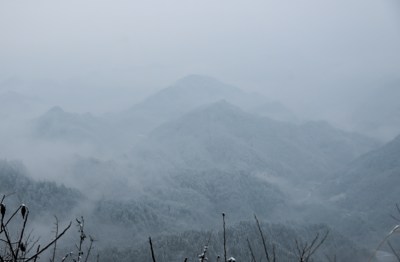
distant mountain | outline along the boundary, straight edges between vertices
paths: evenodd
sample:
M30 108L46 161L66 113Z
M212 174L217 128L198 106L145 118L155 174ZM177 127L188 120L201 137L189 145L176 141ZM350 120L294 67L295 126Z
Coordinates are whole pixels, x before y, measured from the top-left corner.
M196 75L190 75L178 81L171 86L162 90L130 108L124 112L107 115L103 117L96 117L90 114L78 114L66 112L59 107L54 107L35 120L34 129L34 134L39 137L47 139L56 139L74 143L81 142L101 143L105 142L112 149L118 148L123 151L128 150L157 126L179 117L200 106L206 105L224 99L250 112L280 120L297 121L295 116L279 102L273 102L258 94L247 93L234 86L225 84L211 77Z
M360 155L376 147L377 143L373 140L359 135L344 132L336 129L323 122L314 122L298 125L277 121L245 112L223 100L197 109L177 119L162 125L150 133L148 137L138 144L132 155L143 168L150 167L155 173L178 168L201 170L212 168L235 171L245 170L247 172L262 172L272 175L300 179L322 179L326 173L342 167Z
M371 216L371 220L376 219L388 221L388 213L396 214L395 204L400 202L400 135L396 138L380 148L370 152L362 156L353 162L346 168L337 174L337 175L329 186L336 194L331 197L332 200L341 205L350 209L365 213Z
M273 221L283 217L289 219L296 215L298 220L308 217L309 221L325 221L326 215L318 214L324 210L325 214L334 214L335 210L324 206L325 202L320 201L316 188L325 183L335 171L339 170L364 153L376 148L378 144L375 140L336 129L324 122L311 122L299 125L282 122L248 113L225 101L220 101L196 109L155 129L134 148L124 159L129 167L131 180L141 184L149 204L180 223L188 220L197 225L213 224L219 218L214 215L224 211L231 213L233 221L243 220L250 214L256 212Z
M141 196L130 199L119 199L101 200L96 205L94 216L98 222L103 224L130 228L125 230L134 234L147 232L156 235L163 233L179 232L183 230L202 229L208 230L216 228L220 223L220 216L223 211L229 213L232 221L248 220L254 212L270 219L277 208L286 206L283 194L274 186L258 178L244 174L225 173L217 170L210 170L206 172L183 171L170 178L159 181L153 181L151 185L147 184L142 187L145 191Z
M86 142L91 142L101 144L106 140L107 136L111 136L113 134L107 122L88 113L84 114L81 114L65 112L62 108L55 106L33 121L33 135L40 138L53 140L57 139L75 143ZM111 132L108 135L107 132Z
M341 131L324 122L310 122L302 124L295 124L279 121L249 113L225 101L203 105L171 120L154 129L127 153L112 161L104 161L99 159L80 157L72 159L65 172L73 180L79 180L78 188L94 198L105 197L92 205L93 217L106 228L117 226L122 227L130 223L138 223L137 227L131 229L127 234L149 229L155 229L154 225L160 223L173 233L183 229L206 228L218 221L218 214L224 211L230 213L233 221L243 220L251 213L255 212L269 219L276 219L281 215L295 212L284 211L294 206L298 208L311 197L313 187L324 182L331 173L343 167L362 154L376 148L377 144L374 140L355 134ZM79 144L86 142L114 146L116 129L104 120L88 114L73 114L67 112L56 106L35 121L35 135L48 140L62 140ZM139 216L134 213L142 211L147 214ZM314 202L309 209L316 210ZM126 139L125 143L129 145L131 140Z
M121 163L92 159L79 158L75 163L73 167L67 170L71 180L75 180L76 187L86 194L91 204L86 203L85 206L91 206L84 212L95 224L101 225L101 229L96 229L97 237L108 238L111 228L116 239L138 239L143 240L143 234L159 235L163 233L179 232L183 230L202 229L210 229L218 225L221 212L228 212L233 221L247 220L254 212L267 218L272 218L276 210L287 206L286 197L275 185L264 179L245 172L229 172L215 169L199 170L179 168L172 170L166 175L157 178L149 177L148 173L132 168L121 166ZM137 160L132 160L127 163L133 164ZM152 163L153 167L159 163Z
M397 211L396 204L400 204L400 135L393 140L379 148L363 155L339 171L319 189L328 200L326 206L337 207L340 209L336 219L340 218L340 222L347 218L354 222L343 225L347 228L347 234L355 236L362 243L366 245L376 245L399 221L390 217L392 215L400 219L400 212Z
M127 124L133 123L137 126L132 129L144 132L148 131L162 123L182 115L199 106L215 102L224 99L244 109L279 119L286 120L295 119L294 115L287 109L283 105L273 102L259 94L245 92L234 86L226 84L212 77L199 75L189 75L179 80L174 84L158 92L132 107L121 116L121 121Z
M208 76L194 75L189 75L179 80L174 84L149 97L142 102L132 107L129 111L133 112L144 111L144 113L157 114L158 117L175 117L201 105L207 104L224 99L229 101L234 104L248 108L256 105L260 105L267 102L267 99L259 95L247 93L234 86L226 84L214 78Z
M78 205L79 201L83 201L85 197L78 191L52 182L37 181L28 176L28 174L24 167L20 162L12 161L0 160L0 196L5 195L11 195L3 201L10 206L8 207L17 207L22 204L26 204L31 211L33 216L37 216L45 213L49 213L52 215L71 215L71 210Z

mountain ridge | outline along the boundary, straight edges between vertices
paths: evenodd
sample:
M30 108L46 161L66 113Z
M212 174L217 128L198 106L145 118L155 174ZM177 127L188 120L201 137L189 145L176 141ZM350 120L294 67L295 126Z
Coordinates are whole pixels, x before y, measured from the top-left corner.
M336 153L323 149L333 144L340 150L340 154L354 159L360 152L349 149L359 146L364 148L360 151L368 150L376 146L375 141L364 137L338 130L325 123L324 128L309 126L297 125L278 121L248 113L225 101L220 101L193 110L179 118L170 121L153 130L137 147L144 150L143 154L148 155L161 153L164 158L173 157L175 153L183 158L174 160L170 159L172 166L186 165L200 167L211 163L222 168L240 167L240 163L244 164L243 169L248 170L258 170L251 166L256 163L264 169L269 165L275 166L275 171L281 169L292 174L298 172L304 176L311 169L306 166L316 167L314 174L333 167L337 159L341 159L345 162L349 162L353 159L346 159L341 156L333 161L328 158ZM324 133L321 139L332 134L336 135L336 139L331 140L321 146L315 138L319 131ZM359 139L353 144L351 136L355 136ZM196 153L190 149L201 150ZM208 158L197 158L201 156L208 156ZM292 165L291 171L286 169ZM310 129L313 133L310 138ZM140 151L135 154L140 156ZM288 167L287 163L291 163Z

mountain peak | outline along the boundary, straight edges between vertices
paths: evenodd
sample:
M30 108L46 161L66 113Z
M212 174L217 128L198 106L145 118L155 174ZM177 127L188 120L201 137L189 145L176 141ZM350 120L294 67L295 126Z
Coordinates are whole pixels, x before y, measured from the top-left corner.
M48 113L55 114L65 113L65 111L59 106L54 106L48 110Z
M224 99L231 101L240 101L240 99L246 96L238 87L231 86L211 77L199 75L189 75L179 80L172 85L147 98L142 102L132 107L130 111L139 111L142 115L144 111L148 115L155 115L162 116L162 118L181 115L185 111L187 112L199 106L204 105Z

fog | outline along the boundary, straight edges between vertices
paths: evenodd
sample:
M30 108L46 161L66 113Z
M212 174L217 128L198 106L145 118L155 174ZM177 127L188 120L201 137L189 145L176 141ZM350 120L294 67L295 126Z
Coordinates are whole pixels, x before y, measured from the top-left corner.
M211 239L219 241L220 214L225 211L231 226L232 247L230 251L242 261L249 258L242 248L243 234L254 240L253 214L260 216L272 240L268 244L279 243L278 256L293 262L293 239L311 242L314 232L331 231L326 246L316 256L316 262L338 256L338 261L365 261L395 222L386 214L395 214L399 195L400 141L400 1L382 0L226 1L186 1L70 0L0 1L0 196L12 194L6 205L26 203L32 211L32 226L41 234L48 235L47 226L53 215L58 215L63 224L83 215L98 241L98 249L104 261L112 261L117 254L120 261L150 261L143 249L147 235L158 237L164 253L161 261L184 260L179 256L192 251L186 244L205 237L205 229L216 233ZM73 236L69 236L60 251L73 249ZM221 255L221 247L210 246L212 255ZM387 245L379 251L382 257L391 251ZM176 246L169 246L179 240L187 241ZM258 254L262 245L253 243Z
M26 2L20 1L2 1L0 13L1 42L0 81L2 91L11 89L43 97L49 102L74 111L105 112L124 108L186 75L196 73L214 76L244 89L259 92L283 101L297 110L305 110L310 114L328 101L336 106L340 101L365 89L378 88L387 81L398 78L400 54L400 18L398 2L393 0L377 1L373 0L329 1L254 1L250 4L239 1L149 1L80 1L56 2L47 0Z

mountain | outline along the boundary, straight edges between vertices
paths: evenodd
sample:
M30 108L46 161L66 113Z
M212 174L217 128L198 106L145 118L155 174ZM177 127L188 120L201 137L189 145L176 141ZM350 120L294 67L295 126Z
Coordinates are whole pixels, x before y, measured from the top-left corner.
M62 108L55 106L33 121L33 135L42 139L57 140L63 140L72 143L90 142L100 144L106 140L107 136L112 136L112 131L108 125L108 123L88 113L84 114L81 114L65 112Z
M247 216L255 212L271 220L276 220L288 214L298 213L298 218L306 215L304 210L316 211L314 188L325 181L336 170L340 169L362 154L376 148L377 144L373 139L335 129L325 122L309 122L302 124L294 124L275 120L247 112L223 100L218 102L200 106L157 127L146 136L127 153L111 161L92 158L78 157L71 160L64 172L73 180L79 180L78 188L94 198L89 197L92 204L90 216L105 228L104 235L109 228L119 227L118 230L131 223L138 224L125 232L123 236L148 230L162 230L155 227L156 223L171 232L178 232L184 229L207 228L217 223L220 212L228 212L235 222L248 219ZM48 140L62 140L80 144L84 142L99 143L113 147L114 137L104 138L103 132L112 137L117 127L109 129L111 125L104 124L103 120L88 114L72 114L55 107L36 120L36 135ZM124 143L132 144L128 138ZM310 203L306 210L304 205Z
M41 215L45 212L50 213L53 215L71 215L71 210L78 205L79 201L84 200L84 196L78 191L53 182L41 181L36 181L29 176L24 166L20 162L12 161L0 160L0 195L11 195L3 201L11 206L17 207L22 204L25 203L32 212L33 216ZM15 199L15 195L18 199L18 201Z
M271 101L259 94L245 92L234 86L226 84L212 77L199 75L189 75L179 80L172 85L158 92L132 107L120 116L120 122L127 124L132 123L135 125L130 129L140 132L146 132L162 123L180 116L199 106L215 102L224 99L246 110L257 112L261 114L282 118L293 119L295 118L292 113L282 105Z
M100 118L89 114L77 114L66 112L59 107L54 107L35 120L34 134L40 138L62 140L75 143L88 142L99 144L105 142L109 148L116 148L121 151L130 150L134 144L138 142L152 130L161 124L181 116L198 107L224 99L250 112L280 120L297 121L293 113L278 102L273 102L258 94L247 93L236 87L223 83L212 77L196 75L191 75L179 80L174 84L158 92L123 112L111 113Z
M225 101L220 101L196 109L155 129L137 145L130 153L125 155L124 160L130 169L128 177L137 184L141 184L148 201L159 210L185 225L184 221L190 221L198 226L214 224L219 218L215 215L224 211L231 214L233 221L246 220L249 214L256 212L273 221L296 217L296 221L304 219L321 222L336 211L323 205L327 202L320 201L317 189L337 170L341 169L359 156L377 147L378 143L374 140L352 133L348 133L334 128L324 122L311 122L299 125L278 121L248 113Z
M377 143L373 140L351 133L344 132L336 129L323 122L312 122L298 125L277 121L245 112L239 108L225 101L221 101L197 109L177 119L164 124L152 131L132 152L133 159L143 167L142 171L148 167L156 173L179 168L202 170L213 168L232 171L261 172L270 175L300 180L313 178L319 180L323 179L326 173L342 167L360 155L376 147Z
M347 223L347 235L353 235L361 243L365 245L374 246L381 241L400 219L400 213L396 208L396 204L400 203L399 197L400 193L399 185L400 181L400 135L393 140L377 149L367 153L361 156L342 169L336 172L319 190L325 196L328 201L326 205L339 208L336 219L348 219L354 223ZM392 216L397 217L394 220Z
M226 173L216 170L204 172L183 171L170 178L163 181L153 181L151 185L143 185L144 192L141 196L130 199L105 199L98 202L94 211L94 216L99 223L110 226L123 228L132 235L139 234L138 238L143 239L143 233L157 235L195 229L210 230L216 228L220 223L220 216L222 212L229 213L231 220L236 222L249 219L254 212L261 214L267 218L271 218L276 209L286 206L283 195L276 187L261 179L245 174Z
M132 112L144 112L144 115L157 115L157 117L166 117L168 118L175 117L181 114L204 104L208 104L223 99L227 100L234 104L248 108L253 106L262 104L267 102L267 99L260 95L247 93L234 86L226 84L214 78L208 76L194 75L189 75L179 80L174 84L164 89L149 97L142 102L134 106L129 110Z
M337 175L330 185L336 194L332 199L338 203L350 209L365 212L375 217L380 216L382 217L389 213L395 214L395 204L399 202L400 190L399 186L400 182L400 136L397 137L383 146L360 157L339 173ZM369 208L372 206L374 207L373 211Z

